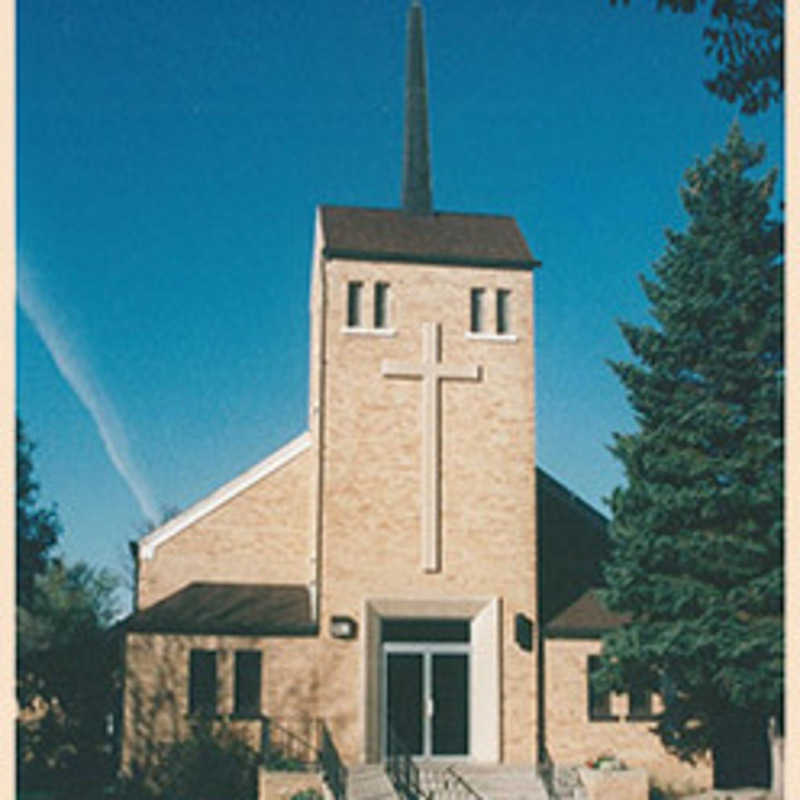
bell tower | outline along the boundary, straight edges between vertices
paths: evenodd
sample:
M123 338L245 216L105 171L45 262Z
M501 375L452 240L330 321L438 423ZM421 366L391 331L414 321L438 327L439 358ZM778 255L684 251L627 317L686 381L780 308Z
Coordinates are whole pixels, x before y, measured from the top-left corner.
M419 756L445 755L488 762L533 763L536 757L536 643L518 640L519 620L536 620L533 319L532 272L537 263L514 220L507 216L433 210L422 7L414 0L408 11L402 206L390 209L322 205L317 210L311 295L310 429L315 462L312 518L322 663L321 716L338 721L335 736L347 761L380 761L392 730ZM339 638L333 618L352 620L353 638Z

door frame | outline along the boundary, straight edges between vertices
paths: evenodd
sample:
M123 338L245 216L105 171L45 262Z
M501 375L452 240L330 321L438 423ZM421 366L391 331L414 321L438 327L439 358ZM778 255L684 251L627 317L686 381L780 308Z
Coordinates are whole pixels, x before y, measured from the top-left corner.
M419 619L442 618L469 620L471 652L469 676L469 695L470 714L473 721L470 732L469 757L471 761L500 764L502 752L503 620L503 602L500 596L483 596L413 598L408 597L376 596L364 598L362 612L363 635L361 639L359 718L362 732L360 758L363 763L380 763L383 758L381 737L382 693L382 621L386 619Z
M387 752L388 695L388 657L393 654L418 654L422 656L422 666L423 672L421 705L423 709L423 753L413 755L428 760L463 760L470 759L471 723L470 690L468 686L466 700L467 752L463 754L449 754L437 755L432 753L433 741L433 716L424 709L432 699L433 683L433 657L437 655L458 654L467 656L467 676L471 673L472 647L470 642L448 642L426 641L424 642L384 642L381 646L380 673L381 693L380 733L380 747L381 757L385 759Z

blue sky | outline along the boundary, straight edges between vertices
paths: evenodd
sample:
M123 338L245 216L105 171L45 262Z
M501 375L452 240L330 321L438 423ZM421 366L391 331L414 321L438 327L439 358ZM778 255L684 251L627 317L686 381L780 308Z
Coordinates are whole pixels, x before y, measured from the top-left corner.
M392 207L400 203L405 0L295 0L161 1L23 0L18 4L17 219L20 294L25 311L17 314L18 409L37 447L35 462L46 500L57 502L65 528L63 553L121 571L148 509L188 506L306 428L309 266L314 207L321 203ZM539 464L597 508L623 476L607 449L613 433L634 424L621 389L605 361L629 356L615 321L646 321L648 308L636 278L664 251L664 228L686 224L677 193L684 170L724 138L737 110L706 92L700 81L714 69L703 53L703 16L656 13L650 1L614 9L604 0L499 0L494 2L428 0L425 4L435 208L442 210L513 214L543 267L536 274L537 451ZM782 165L782 108L754 118L738 117L746 135L768 146L767 165Z

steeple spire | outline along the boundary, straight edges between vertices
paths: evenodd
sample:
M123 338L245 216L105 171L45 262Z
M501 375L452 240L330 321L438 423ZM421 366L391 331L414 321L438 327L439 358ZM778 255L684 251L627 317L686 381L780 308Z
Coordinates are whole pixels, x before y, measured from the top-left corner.
M429 142L426 70L423 31L423 13L419 0L413 0L409 8L407 20L407 43L406 66L404 154L403 207L406 212L417 214L428 214L432 212L432 199Z

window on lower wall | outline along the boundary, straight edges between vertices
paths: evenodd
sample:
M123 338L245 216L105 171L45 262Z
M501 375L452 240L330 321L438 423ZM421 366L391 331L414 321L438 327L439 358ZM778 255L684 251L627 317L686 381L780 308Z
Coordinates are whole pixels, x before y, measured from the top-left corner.
M216 651L210 650L192 650L190 654L189 675L189 714L212 715L216 714L217 694L217 678Z
M611 693L607 691L599 691L593 686L592 676L599 668L601 660L599 656L589 656L588 661L587 679L588 699L588 711L590 720L598 720L613 721L619 718L611 713Z
M632 687L629 693L629 706L628 719L635 720L651 719L654 717L653 706L653 692L650 687L643 684Z
M235 694L234 713L243 716L257 716L261 714L261 653L257 651L247 651L241 650L235 652L235 679L234 690Z

